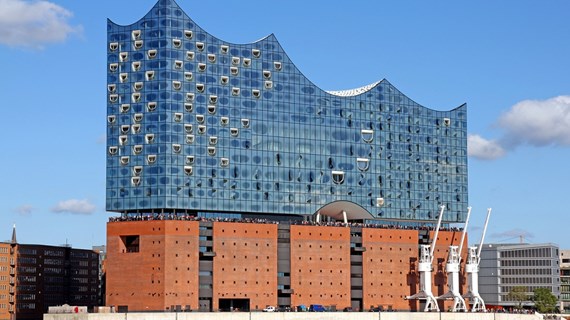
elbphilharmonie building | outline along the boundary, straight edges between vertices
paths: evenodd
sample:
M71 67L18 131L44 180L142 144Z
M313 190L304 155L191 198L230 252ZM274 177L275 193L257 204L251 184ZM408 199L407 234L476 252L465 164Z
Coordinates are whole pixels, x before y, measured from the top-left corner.
M302 74L273 34L253 43L238 44L219 39L197 25L173 0L159 0L146 16L131 25L123 26L107 21L107 161L106 210L122 214L108 223L107 303L143 310L160 310L181 306L189 309L218 310L238 305L246 309L261 309L268 304L284 306L315 303L357 308L372 305L417 309L416 302L404 302L404 297L417 292L418 282L404 272L418 255L418 245L430 242L430 232L410 227L435 224L441 206L445 206L443 225L465 222L468 199L467 144L467 117L465 104L449 111L437 111L414 102L385 79L351 90L325 91ZM457 242L456 233L441 233L443 251L435 254L445 258L445 246ZM252 268L252 259L263 259L262 268ZM335 52L339 57L356 55L346 46L346 52ZM390 226L386 229L362 227L371 225ZM444 283L433 284L444 291ZM214 220L223 216L232 220ZM327 221L330 227L318 223Z

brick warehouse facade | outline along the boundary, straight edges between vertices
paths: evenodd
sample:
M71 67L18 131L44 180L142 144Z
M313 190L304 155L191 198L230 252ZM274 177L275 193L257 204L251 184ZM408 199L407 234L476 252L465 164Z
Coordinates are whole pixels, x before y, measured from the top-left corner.
M125 306L131 311L194 310L217 311L235 308L242 310L259 310L268 305L293 306L319 304L340 309L351 307L356 310L380 306L384 309L420 310L420 301L404 299L418 291L417 256L418 244L430 241L434 231L352 226L324 226L275 223L163 220L146 221L117 221L108 223L107 280L107 305ZM441 296L447 289L447 280L444 267L449 245L458 245L462 233L458 231L440 231L434 256L433 293ZM465 276L461 274L461 286L465 289ZM442 301L439 306L444 310L449 303Z

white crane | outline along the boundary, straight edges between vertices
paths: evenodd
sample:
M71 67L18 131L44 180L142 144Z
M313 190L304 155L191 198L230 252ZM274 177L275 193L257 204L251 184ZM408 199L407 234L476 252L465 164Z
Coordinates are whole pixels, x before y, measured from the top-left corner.
M486 312L486 307L484 301L479 294L478 289L478 279L479 265L481 258L481 250L483 245L486 232L491 212L491 208L487 208L487 214L479 247L475 246L468 247L468 256L465 268L468 276L468 292L462 297L469 299L472 305L471 312Z
M439 300L454 300L453 306L451 309L452 312L464 311L468 310L466 304L459 291L460 287L459 276L462 249L471 212L471 207L468 207L467 216L459 247L454 245L449 246L449 253L446 267L448 290L448 292L436 298Z
M418 266L418 270L420 274L420 291L414 295L406 297L406 299L415 299L426 300L424 311L426 312L431 311L435 311L439 312L439 308L435 297L432 292L432 277L431 273L433 268L432 265L434 256L433 256L441 223L445 207L443 205L439 207L441 208L432 244L430 250L430 245L420 245L420 254Z

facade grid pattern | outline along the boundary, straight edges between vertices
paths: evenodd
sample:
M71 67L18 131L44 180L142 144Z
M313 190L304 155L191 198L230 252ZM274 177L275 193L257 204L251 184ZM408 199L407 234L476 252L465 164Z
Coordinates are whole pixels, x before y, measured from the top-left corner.
M465 104L451 111L437 111L423 107L405 96L386 80L356 90L327 92L308 81L294 65L273 35L249 44L234 44L216 38L199 27L171 0L160 0L144 18L132 25L121 26L109 21L107 51L107 210L126 214L138 212L238 212L262 214L299 215L313 214L326 205L338 201L353 202L368 211L373 218L418 221L435 220L439 205L446 205L444 222L464 222L467 203L467 119Z

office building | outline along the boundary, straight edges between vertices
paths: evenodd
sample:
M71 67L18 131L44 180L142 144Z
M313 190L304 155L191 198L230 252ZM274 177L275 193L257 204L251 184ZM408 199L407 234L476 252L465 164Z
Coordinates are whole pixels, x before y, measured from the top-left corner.
M75 249L68 246L53 246L17 243L14 229L12 241L0 243L0 319L41 319L50 306L56 306L65 304L92 307L97 306L99 301L99 262L97 253L91 250Z
M353 90L324 91L302 75L273 35L249 44L236 44L214 37L198 26L173 0L159 0L146 16L129 26L120 26L108 20L107 67L107 210L121 215L107 225L107 304L146 310L163 310L167 308L216 310L238 306L250 309L263 308L266 304L293 305L315 303L367 309L369 305L416 308L402 298L417 291L417 282L407 280L406 270L411 270L418 255L418 245L432 241L427 227L433 226L442 204L445 208L443 222L445 228L465 221L467 209L467 117L465 104L450 111L438 111L418 105L385 79ZM374 252L393 249L403 253L390 259ZM384 285L401 287L379 290L373 281L387 281ZM260 269L250 265L252 257L265 260ZM456 232L448 232L446 246L457 240ZM317 226L298 224L308 220L328 223ZM385 270L375 269L374 263L388 263ZM339 220L357 228L338 227ZM338 53L340 64L345 55ZM324 267L327 261L336 267ZM445 278L436 285L444 286Z
M558 299L560 295L561 284L560 280L559 247L554 244L523 244L486 244L482 247L479 277L479 293L489 307L517 307L519 302L512 299L509 294L514 287L523 287L527 289L527 296L532 297L534 289L543 288L549 289ZM522 303L529 308L533 303L529 300Z

